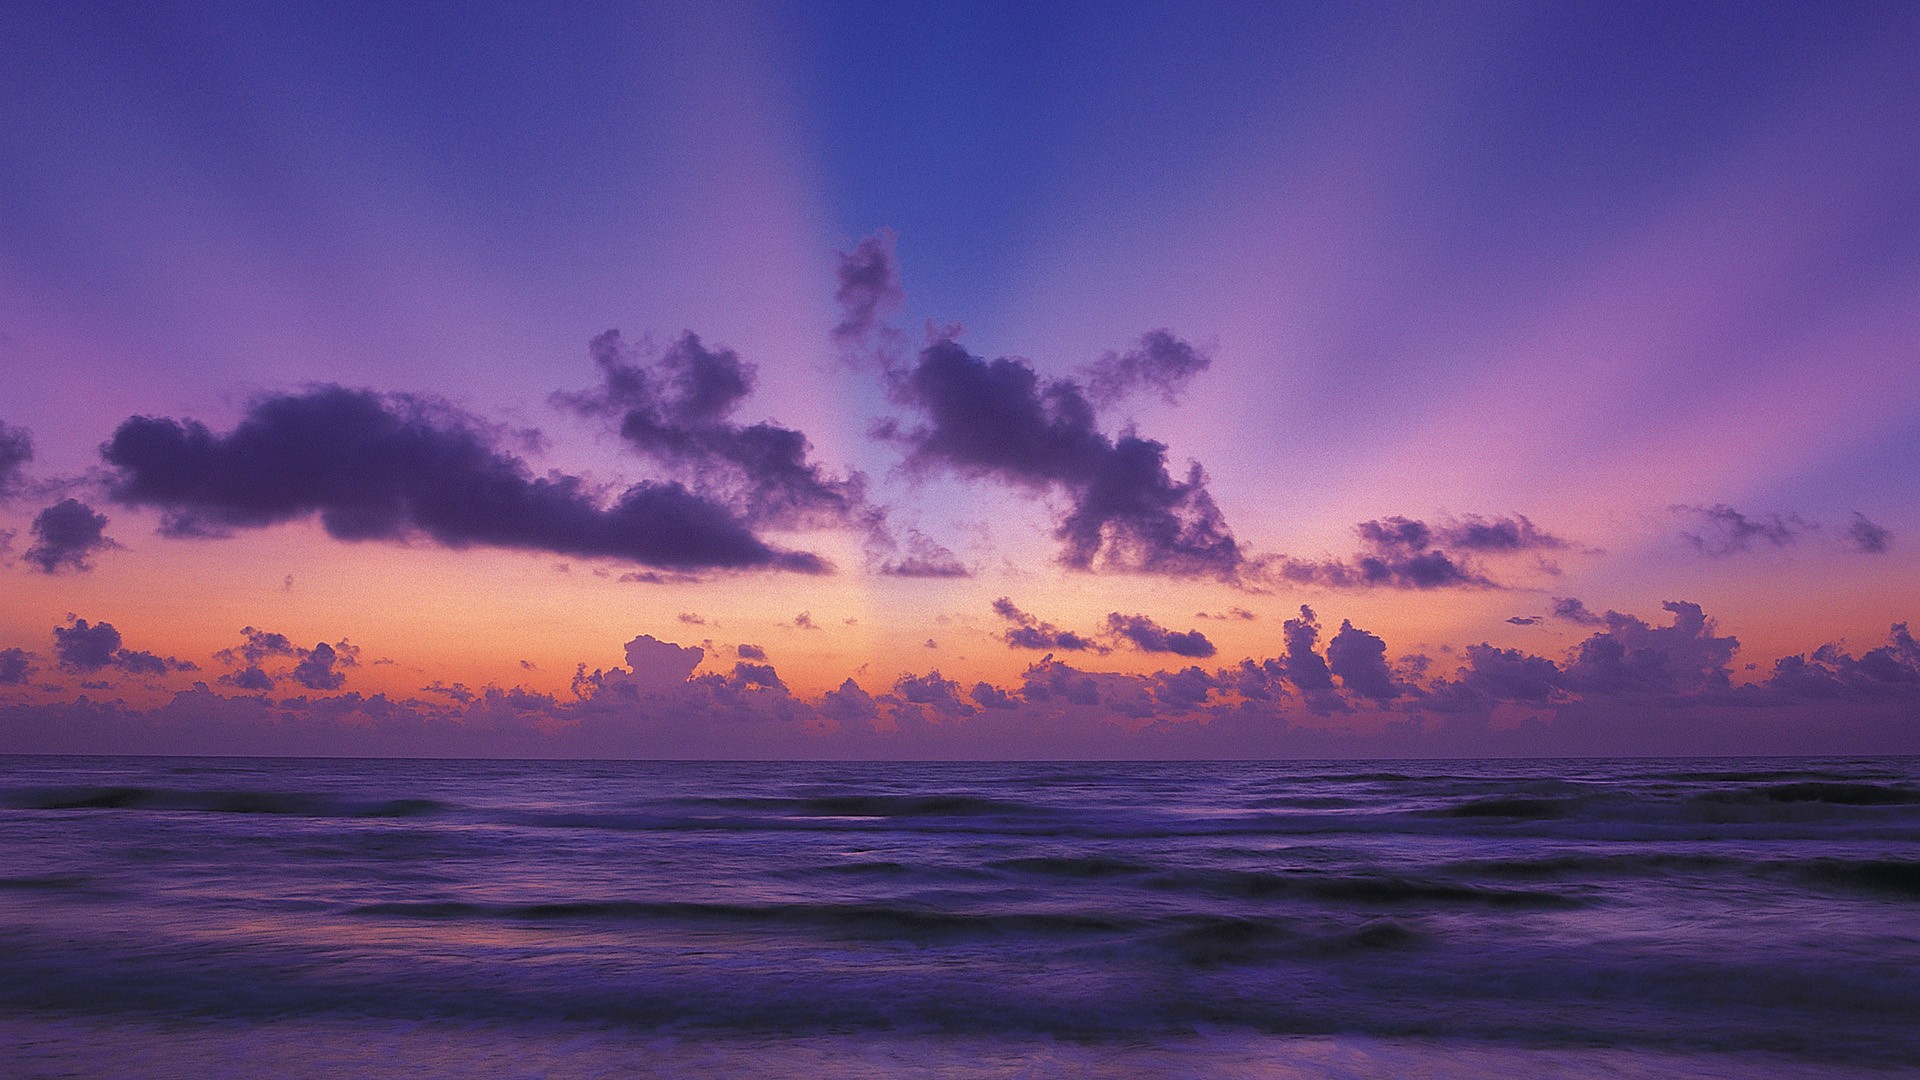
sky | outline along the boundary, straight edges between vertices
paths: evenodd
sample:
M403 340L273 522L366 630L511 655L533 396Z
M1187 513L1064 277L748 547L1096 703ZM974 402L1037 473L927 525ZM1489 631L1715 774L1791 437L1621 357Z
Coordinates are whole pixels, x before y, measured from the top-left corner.
M0 14L0 752L835 758L1211 758L1920 752L1920 251L1920 17L1910 4L110 4L21 3Z

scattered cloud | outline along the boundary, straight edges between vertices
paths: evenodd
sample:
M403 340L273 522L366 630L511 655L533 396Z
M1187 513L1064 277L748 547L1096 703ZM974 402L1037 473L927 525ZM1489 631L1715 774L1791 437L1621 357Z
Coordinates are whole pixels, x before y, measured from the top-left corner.
M1072 631L1062 630L1050 623L1041 621L1012 604L1008 597L1000 597L993 602L993 610L1010 624L1001 637L1011 648L1041 651L1088 651L1103 653L1110 651L1109 647L1094 639Z
M1028 492L1060 494L1070 505L1055 526L1062 564L1071 569L1235 579L1246 559L1206 489L1205 476L1196 463L1179 480L1169 471L1164 444L1127 432L1112 437L1099 429L1089 389L1073 379L1043 379L1029 362L1014 357L988 361L967 352L957 341L958 328L930 332L930 341L910 367L881 357L892 398L915 415L918 422L883 421L874 434L904 447L909 470L995 480ZM842 256L840 296L844 317L837 335L844 347L857 339L873 348L882 311L900 295L891 239L880 235ZM1171 393L1205 365L1204 358L1163 330L1147 334L1138 350L1094 365L1106 394L1145 384Z
M1187 383L1210 366L1211 357L1176 337L1168 329L1162 328L1144 334L1135 348L1124 353L1109 352L1083 370L1086 395L1097 407L1109 406L1140 390L1154 391L1168 404L1175 404Z
M104 535L109 518L76 499L68 498L43 509L34 519L31 528L36 541L22 555L42 573L53 574L65 569L83 572L92 570L91 558L95 553L120 547L115 541Z
M18 686L25 683L33 670L32 655L19 647L0 650L0 685Z
M1773 514L1750 516L1722 503L1708 507L1677 504L1669 509L1693 523L1681 532L1682 537L1698 552L1711 558L1722 558L1751 551L1757 545L1762 544L1776 548L1789 546L1808 534L1819 530L1818 526L1794 514Z
M150 652L130 650L124 647L121 633L110 623L91 624L84 618L73 618L67 626L54 626L55 656L61 668L71 671L90 674L111 668L135 675L160 675L168 672L197 670L198 664L169 657L162 657Z
M1855 551L1868 554L1883 554L1890 551L1893 535L1889 530L1874 523L1856 510L1846 531L1848 541Z
M0 502L4 502L24 492L26 488L25 467L33 458L34 453L31 435L26 429L10 426L0 421Z
M866 509L865 479L856 472L843 478L831 477L809 459L810 444L801 432L769 423L738 424L731 419L756 383L756 368L728 349L707 347L698 336L688 332L659 354L624 343L618 331L610 330L593 339L589 350L602 375L602 385L589 391L556 395L556 400L582 414L611 418L628 448L681 479L702 498L723 507L738 520L754 528L791 529L849 524Z
M1216 648L1199 630L1176 632L1163 627L1144 615L1123 615L1116 612L1108 615L1107 626L1109 635L1144 652L1166 653L1193 658L1209 658L1216 654Z

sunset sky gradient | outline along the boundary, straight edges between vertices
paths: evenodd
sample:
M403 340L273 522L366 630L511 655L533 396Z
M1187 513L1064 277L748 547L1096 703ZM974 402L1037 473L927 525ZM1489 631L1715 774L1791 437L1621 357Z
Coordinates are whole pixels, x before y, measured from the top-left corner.
M1920 384L1920 15L1911 4L729 5L54 4L23 0L0 23L0 751L727 757L1266 757L1355 755L1920 752Z

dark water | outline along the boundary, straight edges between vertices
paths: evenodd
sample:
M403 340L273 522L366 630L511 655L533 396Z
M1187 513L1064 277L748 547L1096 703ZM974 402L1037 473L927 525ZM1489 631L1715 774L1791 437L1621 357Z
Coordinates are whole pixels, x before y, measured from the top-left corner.
M1920 760L1877 759L1190 764L732 764L0 758L0 1039L25 1071L122 1072L133 1048L150 1074L204 1074L209 1053L290 1071L428 1072L465 1053L457 1073L645 1072L693 1074L1013 1071L1127 1074L1364 1075L1372 1071L1515 1071L1554 1075L1728 1074L1920 1063Z

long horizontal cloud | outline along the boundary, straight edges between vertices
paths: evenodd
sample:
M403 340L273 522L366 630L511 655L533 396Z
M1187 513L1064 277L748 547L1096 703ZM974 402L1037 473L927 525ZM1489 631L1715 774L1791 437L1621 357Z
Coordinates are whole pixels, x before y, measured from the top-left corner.
M1531 552L1558 551L1572 546L1568 541L1541 529L1523 515L1490 517L1468 515L1436 524L1400 516L1363 522L1355 527L1361 550L1346 559L1309 560L1282 558L1274 563L1278 576L1288 581L1331 588L1388 588L1421 590L1452 587L1485 588L1499 587L1469 556L1496 557Z
M767 568L820 573L826 566L817 556L771 548L731 509L675 483L637 483L604 507L581 479L565 475L533 476L524 462L499 447L482 425L448 409L403 396L385 396L331 385L257 400L232 432L219 436L198 422L136 416L122 423L101 452L114 471L109 491L122 504L160 508L165 515L163 531L173 536L216 536L317 515L329 535L342 540L403 540L420 534L451 547L482 545L624 560L671 569Z

